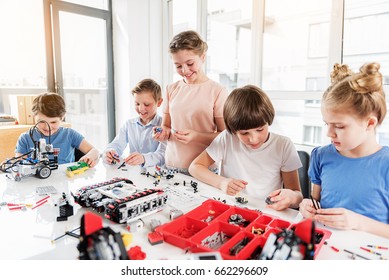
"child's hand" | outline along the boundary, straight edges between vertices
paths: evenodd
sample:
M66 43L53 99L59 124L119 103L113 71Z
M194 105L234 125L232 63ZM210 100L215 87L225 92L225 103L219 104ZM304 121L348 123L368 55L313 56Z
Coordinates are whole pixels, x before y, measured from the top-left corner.
M94 160L89 157L86 155L82 157L81 157L79 161L82 162L84 162L88 164L90 168L91 167L92 168L93 167L97 164L98 160Z
M106 151L104 155L104 162L108 163L109 164L115 164L120 162L120 160L119 156L115 150L108 150L110 151Z
M193 130L187 129L183 129L185 130L175 131L173 129L174 133L172 133L172 137L174 137L174 139L184 144L187 144L191 142L196 138L197 134L197 132Z
M153 133L152 137L157 141L163 142L168 140L170 136L170 129L161 127L162 126L156 126L154 127L153 128Z
M272 192L268 195L268 199L269 199L271 203L266 206L267 208L271 208L278 211L286 209L290 207L293 202L294 193L295 192L289 189L280 189Z
M299 205L299 211L302 215L304 218L313 219L314 219L315 215L317 210L314 208L313 203L311 199L303 199L301 203Z
M126 159L125 157L124 162L126 162L126 164L134 166L136 165L140 165L144 163L145 161L144 156L141 154L137 152L130 154Z
M239 192L245 188L248 183L246 181L230 178L226 178L221 181L217 187L227 194L230 195L234 196L238 194Z
M314 216L314 220L319 222L323 224L334 228L347 230L354 229L358 229L359 225L359 220L362 216L352 211L348 210L344 208L329 208L325 209L316 209L316 215Z

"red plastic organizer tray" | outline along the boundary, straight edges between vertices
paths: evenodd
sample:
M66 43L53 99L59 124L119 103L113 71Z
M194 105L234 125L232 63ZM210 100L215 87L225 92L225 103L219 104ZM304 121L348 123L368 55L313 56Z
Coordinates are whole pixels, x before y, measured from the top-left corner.
M190 251L194 253L204 252L219 251L223 259L241 260L245 259L249 259L258 246L264 246L270 233L278 233L285 229L291 229L296 225L275 216L262 213L258 211L238 207L225 204L215 200L208 200L186 214L170 222L157 227L155 230L163 235L164 241L173 245ZM324 241L330 237L331 232L320 228L315 228L315 233L321 237L317 244L315 244L314 251L315 257L324 243ZM236 255L231 255L230 249L246 237L247 244ZM232 224L228 221L236 214L245 220L245 224ZM254 228L257 232L253 233Z

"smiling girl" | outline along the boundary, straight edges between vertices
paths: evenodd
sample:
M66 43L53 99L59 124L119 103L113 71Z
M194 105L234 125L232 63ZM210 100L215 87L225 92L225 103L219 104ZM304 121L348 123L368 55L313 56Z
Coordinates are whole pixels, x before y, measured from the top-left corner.
M163 109L163 119L161 129L155 130L154 138L159 141L167 141L167 145L165 159L167 167L178 168L181 173L188 174L188 168L193 159L199 155L225 127L223 120L223 106L228 94L227 90L220 84L208 78L203 69L207 50L207 44L195 31L185 31L176 35L172 40L169 46L171 57L177 72L183 78L167 87L166 96Z

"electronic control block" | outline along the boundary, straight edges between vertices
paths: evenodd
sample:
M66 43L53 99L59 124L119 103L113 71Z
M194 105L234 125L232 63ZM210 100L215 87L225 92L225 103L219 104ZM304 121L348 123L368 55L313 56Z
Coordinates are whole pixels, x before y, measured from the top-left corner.
M111 180L96 184L80 188L72 195L76 203L83 207L90 207L100 213L104 213L106 218L117 223L128 223L161 210L165 207L168 197L168 195L161 189L141 189L136 187L131 180L124 178L113 178Z

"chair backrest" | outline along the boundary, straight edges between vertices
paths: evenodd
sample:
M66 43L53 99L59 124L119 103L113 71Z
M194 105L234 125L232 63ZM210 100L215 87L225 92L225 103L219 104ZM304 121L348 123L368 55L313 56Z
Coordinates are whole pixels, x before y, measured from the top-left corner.
M74 155L75 153L75 162L79 161L79 159L85 155L84 153L79 150L80 149L75 148Z
M308 171L310 160L310 156L308 152L299 150L298 153L299 156L302 164L302 167L298 170L300 183L302 193L304 198L309 198L310 196L311 187L311 183L308 176Z

